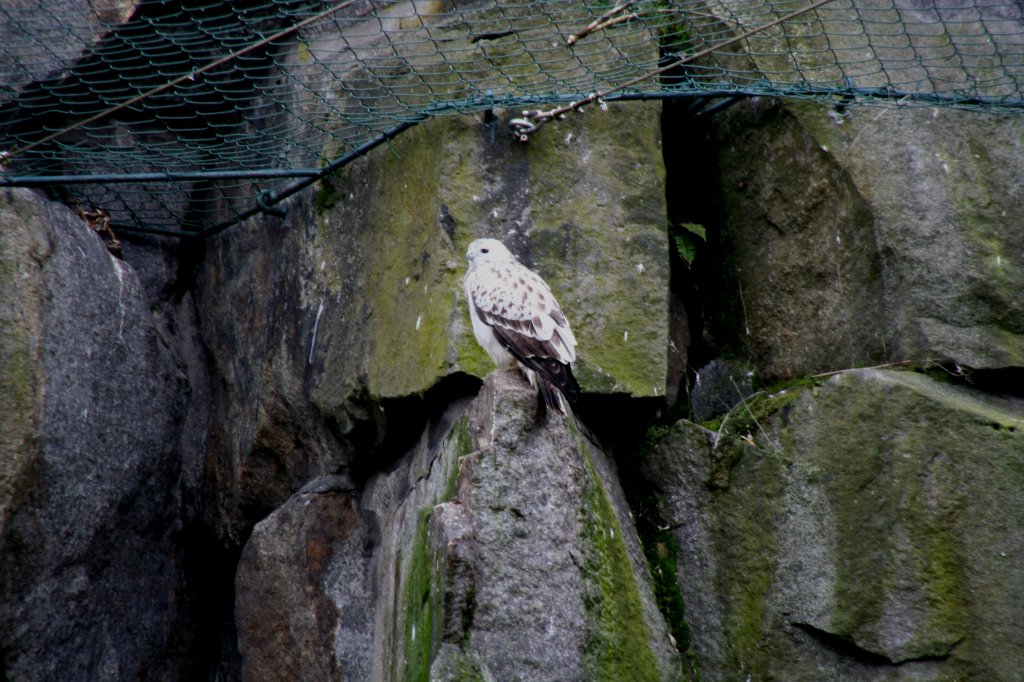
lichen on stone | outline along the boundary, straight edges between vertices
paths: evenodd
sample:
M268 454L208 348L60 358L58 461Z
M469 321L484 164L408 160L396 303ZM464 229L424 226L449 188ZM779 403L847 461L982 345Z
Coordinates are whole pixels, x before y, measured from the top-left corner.
M443 601L444 562L438 551L435 538L431 537L431 523L435 506L426 506L417 511L415 534L407 566L400 568L400 579L403 586L403 602L400 620L404 625L404 663L402 680L426 680L430 678L431 665L441 643L439 629L442 618ZM443 490L433 498L434 505L454 499L462 460L472 450L468 429L468 417L464 415L457 420L449 431L435 461L438 466L437 472L443 479Z
M607 680L625 679L636 680L660 680L660 675L649 643L650 631L645 619L629 556L626 550L620 525L585 445L581 444L580 451L584 458L588 479L585 490L584 529L591 553L586 559L587 579L584 598L589 620L586 658L589 678Z
M418 513L415 538L404 583L405 657L402 679L411 681L424 682L430 678L430 665L436 648L435 626L440 617L441 602L440 591L440 572L437 558L432 550L429 535L430 521L433 511L430 507L421 509Z

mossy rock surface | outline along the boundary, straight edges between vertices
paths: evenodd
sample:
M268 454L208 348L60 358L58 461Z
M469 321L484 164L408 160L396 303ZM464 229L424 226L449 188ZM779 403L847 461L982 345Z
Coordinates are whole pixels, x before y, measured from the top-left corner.
M500 238L528 265L547 279L580 340L578 372L585 391L653 396L664 394L666 364L668 267L663 180L657 107L624 104L549 125L526 145L515 143L502 125L470 117L436 119L404 133L390 147L354 163L321 184L317 205L318 230L311 251L314 274L323 290L313 360L324 370L314 378L314 399L329 413L338 413L360 385L375 399L420 394L454 371L485 377L494 367L474 340L461 287L468 242L485 235Z
M1024 150L1024 119L935 108L851 109L843 115L815 103L753 99L733 107L713 121L709 139L692 139L694 162L709 169L687 187L686 209L697 214L708 230L708 244L696 266L703 275L702 287L711 335L719 348L754 363L761 377L782 378L896 361L950 361L964 367L990 370L1024 367L1024 304L1018 293L1024 288L1024 192L1017 169Z
M668 631L655 606L649 577L634 529L622 521L629 517L616 481L610 488L605 476L612 468L605 455L558 416L536 423L536 396L515 371L502 371L489 376L469 412L468 430L475 450L463 459L454 501L434 508L434 514L447 516L432 532L443 575L418 581L422 586L432 581L445 585L439 640L431 678L453 680L478 674L488 679L634 680L678 680L681 676L678 656L670 644ZM459 604L472 604L470 611Z
M8 236L0 253L0 509L12 510L27 493L27 485L19 480L26 474L33 454L39 419L39 393L42 388L42 355L44 278L42 268L50 250L43 225L44 215L28 191L0 193L0 225L7 228ZM5 518L0 524L0 536L8 525Z
M645 463L648 476L660 481L663 516L675 529L680 551L680 579L695 651L705 680L778 677L790 680L851 679L896 680L910 668L927 679L1013 680L1023 664L1018 614L1024 607L1024 582L1013 558L1024 555L1024 401L988 395L912 372L855 370L797 389L798 396L773 413L760 415L745 434L724 435L716 446L714 433L684 421L677 424Z

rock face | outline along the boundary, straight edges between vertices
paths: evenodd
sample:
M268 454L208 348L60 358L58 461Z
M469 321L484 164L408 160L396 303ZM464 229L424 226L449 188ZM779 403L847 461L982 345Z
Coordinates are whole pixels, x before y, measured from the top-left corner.
M255 219L234 234L205 244L205 259L218 266L202 268L196 275L195 302L199 328L210 361L212 417L205 444L205 480L203 484L206 520L225 544L239 546L255 522L266 516L311 479L337 472L347 461L346 436L352 436L351 427L341 428L326 421L309 398L306 383L313 372L310 360L319 315L310 291L315 286L308 249L310 201L294 206L286 220Z
M1019 156L1022 126L1019 118L979 117L946 109L857 109L839 112L812 105L749 99L689 137L696 164L708 167L668 210L708 227L709 245L697 253L692 278L703 299L687 299L687 314L704 313L703 353L719 357L696 373L690 407L701 420L719 414L714 433L688 421L678 423L642 467L661 495L660 509L679 546L679 582L703 679L870 680L925 679L1014 679L1019 674L1021 581L1010 566L1021 534L1018 474L1024 406L1019 399L1024 353L1024 320L1017 291L1024 282L1019 224L1024 186L1004 155ZM752 391L733 375L750 362L757 380L778 379L885 362L943 365L963 387L910 372L847 371L811 389L740 398ZM985 387L1009 391L1017 399L986 393Z
M548 129L559 136L518 147L477 119L433 121L395 144L408 163L399 174L390 157L380 154L314 195L291 200L287 219L257 218L204 244L125 240L125 261L111 260L100 242L71 212L25 191L7 195L2 224L13 227L3 271L3 447L3 672L22 679L49 679L60 669L77 677L136 676L144 679L215 675L229 679L294 673L361 678L429 668L431 659L405 653L412 638L393 605L408 602L410 554L431 527L419 511L444 501L458 458L447 454L445 475L425 476L437 452L457 413L491 368L472 339L459 285L467 242L481 234L502 236L553 284L585 345L580 377L591 394L662 395L664 388L668 277L657 109L650 106L590 114ZM596 449L576 483L596 492L593 471L605 476L612 505L573 511L617 520L616 542L629 542L630 562L611 538L597 549L573 550L595 571L616 569L599 588L580 575L576 589L598 613L584 612L575 660L583 669L624 664L595 658L596 643L643 640L644 671L672 678L671 657L612 469ZM606 290L626 291L612 307L596 304ZM622 155L605 126L628 131ZM596 212L586 200L591 187L607 198ZM627 579L637 582L624 600L609 601ZM435 154L437 135L451 144L444 156ZM42 656L62 643L67 658ZM323 518L318 521L299 513L307 504ZM304 568L292 584L291 561ZM229 613L237 583L239 610ZM305 651L272 658L262 652Z
M592 113L543 131L566 136L534 140L528 147L512 143L507 133L474 118L432 120L394 142L393 153L366 157L325 182L315 199L309 194L290 202L287 219L257 218L207 243L195 293L201 331L210 355L214 411L207 453L216 500L209 505L220 535L237 543L249 528L309 480L350 466L362 472L379 468L399 429L389 428L440 383L484 376L494 367L474 340L461 287L467 245L478 236L500 236L550 283L580 339L578 377L588 393L659 396L665 393L669 261L665 249L664 200L657 109L649 106ZM608 200L596 210L587 197L592 190ZM618 137L603 133L608 127L628 131ZM621 291L612 301L602 292Z
M0 40L6 47L0 60L0 81L5 87L0 99L0 104L4 104L25 85L63 74L92 45L78 36L101 36L110 25L125 21L136 8L137 3L130 0L102 0L98 3L84 0L61 2L59 11L25 11L30 6L12 7L19 21L12 20L11 14L4 13L7 20L0 28ZM67 27L75 27L74 37Z
M574 425L556 417L535 426L536 398L516 373L502 372L490 377L471 409L468 426L474 449L461 463L455 499L434 509L430 536L443 571L440 651L431 668L432 678L463 679L466 669L476 669L486 679L679 679L679 664L662 618L653 602L646 565L613 469L606 455L579 433Z
M242 555L236 579L236 620L242 656L241 677L252 680L302 680L369 679L371 664L373 588L368 569L368 551L372 546L366 524L361 521L353 485L337 477L318 478L257 525Z
M863 370L841 373L817 387L796 392L783 407L715 440L715 434L689 422L678 423L643 465L662 493L662 515L675 530L680 552L680 581L692 630L692 646L707 680L784 678L788 680L1014 679L1024 663L1020 614L1024 604L1024 582L1014 560L1024 552L1024 502L1020 495L1024 449L1024 400L995 398L912 373Z
M0 254L0 386L1 418L0 529L0 629L3 633L3 675L9 679L108 679L185 674L188 666L174 654L189 638L170 626L179 622L186 607L179 541L182 523L176 485L180 470L179 426L186 410L184 377L159 332L134 270L108 253L100 238L68 209L24 189L0 193L0 220L8 237Z
M362 381L372 395L403 396L425 390L440 377L459 370L483 377L492 365L474 341L460 288L468 242L483 235L503 239L525 264L539 271L552 287L581 342L578 374L587 391L598 393L624 392L636 396L663 396L665 380L668 261L665 246L663 180L656 108L618 108L564 121L527 145L516 144L497 124L469 118L435 120L400 137L392 154L375 156L348 166L324 185L319 196L319 232L314 261L323 274L324 296L315 359L325 365L316 378L315 397L327 412L337 412L345 391ZM606 291L620 292L612 302Z
M740 103L713 124L705 141L694 139L698 163L710 165L712 172L694 178L688 212L707 226L712 243L706 253L704 287L711 332L717 344L754 361L761 375L778 378L888 361L949 361L966 368L993 369L1024 366L1024 309L1017 293L1024 284L1024 246L1019 229L1024 191L1012 160L1021 155L1022 121L1018 118L983 117L947 109L853 109L841 116L820 106L755 99Z
M1011 164L1024 153L1024 123L1018 118L971 118L964 112L923 108L894 117L861 110L838 126L823 111L797 106L795 116L816 141L850 171L850 177L874 212L877 253L882 264L888 356L895 359L927 357L946 360L979 370L1024 366L1024 305L1017 294L1024 286L1024 235L1012 227L1024 219L1024 185Z
M604 453L560 417L536 423L537 397L517 371L492 373L471 405L460 401L438 418L399 468L368 481L361 516L344 485L325 479L308 487L258 525L243 554L237 579L239 638L245 679L504 679L680 679L679 661L653 598L646 567L613 466Z
M287 217L260 216L202 244L126 238L122 262L67 208L24 190L0 195L0 564L0 679L451 680L674 680L696 667L702 679L867 680L950 679L1015 680L1024 666L1022 555L1024 416L1019 379L1024 363L1021 122L942 110L851 110L749 100L669 149L666 179L658 107L622 104L549 124L520 146L490 117L452 116L426 122L287 204ZM467 243L479 236L498 236L550 283L579 338L580 422L538 416L535 395L516 372L495 372L473 339L460 286ZM691 270L677 261L671 278L665 213L708 227ZM695 419L720 417L714 432L684 420L639 447L634 436L678 393ZM807 379L804 375L890 361L943 362L958 385L922 373L863 370ZM61 73L71 56L57 53L18 82ZM803 377L803 387L759 394L765 379ZM131 3L107 3L112 14L131 13ZM985 393L994 384L1017 398Z

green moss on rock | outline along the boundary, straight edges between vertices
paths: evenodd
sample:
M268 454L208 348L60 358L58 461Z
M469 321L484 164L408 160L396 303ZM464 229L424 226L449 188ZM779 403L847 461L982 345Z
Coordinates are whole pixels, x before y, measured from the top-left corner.
M750 437L761 446L777 449L777 444L764 442L765 438L764 426L769 418L799 398L805 392L821 384L821 379L810 377L799 377L775 384L750 396L738 404L727 414L702 423L703 427L732 437Z
M1004 481L1021 477L1001 469L1019 446L1024 420L1003 402L911 372L860 371L837 376L821 389L814 404L812 422L801 412L802 434L795 457L812 460L822 473L816 481L826 489L835 529L836 573L830 631L895 662L918 658L942 658L954 651L971 656L971 649L1006 627L994 606L1021 590L994 556L993 548L1006 546L1007 529L989 531L1020 506ZM972 674L979 679L997 679L984 666L1009 664L986 661ZM948 669L961 669L966 662L955 655ZM979 582L975 577L979 571L989 577Z
M665 388L668 305L667 288L669 258L658 108L646 106L616 107L607 112L595 110L546 127L528 147L533 220L537 226L531 234L533 260L539 272L546 278L569 315L579 342L581 384L587 390L630 393L639 396L663 396Z
M403 587L404 659L403 680L426 680L430 678L431 665L440 645L439 624L442 618L443 560L439 555L430 534L430 528L434 506L421 508L417 516L415 533L409 562L402 580ZM434 500L434 505L454 499L462 460L471 450L472 445L468 430L469 417L464 415L456 421L446 437L439 460L444 483L443 489Z
M390 154L381 154L347 167L335 177L323 181L318 196L320 225L318 244L322 274L340 307L321 321L321 339L339 339L331 349L326 380L343 386L359 376L373 396L390 397L421 393L450 371L452 361L449 336L456 321L462 259L437 220L443 159L432 142L436 130L418 127L394 141ZM348 380L333 376L332 372L349 376Z
M502 131L471 116L437 118L403 133L384 150L354 163L322 182L317 198L319 229L313 257L331 302L317 328L325 366L322 383L343 387L364 383L373 397L393 397L421 393L444 375L460 370L484 378L494 365L475 341L461 287L467 243L478 236L504 237L550 284L577 333L585 391L663 395L666 365L668 260L658 107L637 105L550 126L556 133L519 146ZM568 132L583 146L558 142Z
M453 426L449 434L445 450L451 454L443 459L449 468L447 472L445 489L441 500L446 501L454 499L456 495L461 463L464 457L472 451L472 442L468 432L469 417L463 415Z
M432 549L429 536L430 520L433 512L432 508L423 508L418 514L415 538L404 587L405 639L405 665L402 679L417 682L429 681L431 662L437 646L435 629L440 618L441 600L441 577L437 558Z
M582 447L589 478L586 490L584 526L591 553L586 562L590 591L584 597L590 623L587 640L588 678L598 680L660 680L657 664L649 643L650 631L645 619L630 560L624 543L622 531L601 480L586 450Z
M690 645L690 629L685 619L685 607L678 581L678 544L671 528L659 511L660 506L655 487L640 474L638 468L630 471L620 471L625 494L635 519L636 528L650 570L656 602L674 639L677 651L685 653ZM652 426L647 432L644 442L636 455L639 468L657 445L671 431L669 426Z
M766 601L772 587L777 559L775 526L781 514L785 464L781 457L739 441L732 441L721 446L728 451L722 455L723 459L734 463L730 476L729 487L715 503L716 521L713 531L724 574L733 577L725 586L725 602L729 605L725 617L725 629L730 642L730 655L737 670L759 670L755 662L760 658L768 624Z
M873 390L863 391L854 375L838 377L836 383L854 390L830 391L822 415L837 441L837 447L820 451L819 458L834 513L839 556L836 590L835 631L898 661L907 658L944 655L970 631L964 571L965 551L953 529L958 511L965 502L955 462L940 453L970 447L966 442L953 446L961 438L951 429L893 428L893 420L913 419L923 405L919 398L927 396L949 406L954 402L960 415L971 414L996 423L1007 418L997 410L988 410L982 402L957 400L957 391L915 374L887 372L881 387L888 397L881 403ZM920 601L907 636L897 644L884 639L884 624L893 608L893 593L910 577L921 587L912 597ZM843 410L829 409L842 394Z
M457 365L464 371L476 377L483 378L495 369L495 364L476 340L471 329L471 322L467 305L462 305L461 327L456 348Z
M486 669L486 665L475 652L463 650L450 644L444 644L437 660L431 668L431 678L435 680L443 680L447 682L491 682L494 678Z
M0 508L8 512L16 506L16 500L27 493L29 487L23 479L30 467L39 414L42 367L41 343L45 297L41 267L49 252L36 202L27 190L15 190L0 197L0 225L13 226L0 249ZM6 519L0 519L0 529L6 525Z
M374 200L371 204L371 223L381 228L368 235L372 241L366 250L369 260L368 292L372 302L374 334L368 373L371 390L382 395L401 395L428 387L444 372L447 358L447 326L452 304L452 293L457 285L455 269L446 265L453 256L437 238L437 219L432 210L424 217L423 209L435 206L437 190L437 159L433 149L424 140L413 137L402 145L398 156L389 155L379 167Z

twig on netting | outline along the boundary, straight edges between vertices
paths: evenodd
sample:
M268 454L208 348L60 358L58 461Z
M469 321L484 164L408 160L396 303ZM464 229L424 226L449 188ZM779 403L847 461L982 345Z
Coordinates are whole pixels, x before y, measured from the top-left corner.
M742 41L752 36L809 12L834 0L815 0L811 5L749 30L739 35L692 54L680 57L662 66L602 92L595 92L582 99L545 111L523 111L522 116L511 120L508 125L514 137L521 142L527 142L531 134L550 121L564 119L567 112L582 111L583 106L596 102L603 105L603 99L609 95L636 85L675 68L687 64Z
M629 0L614 7L600 16L579 32L570 36L566 40L567 46L571 46L584 37L594 32L604 29L621 22L638 19L638 15L634 12L627 15L615 16L629 7L634 4L635 0Z

